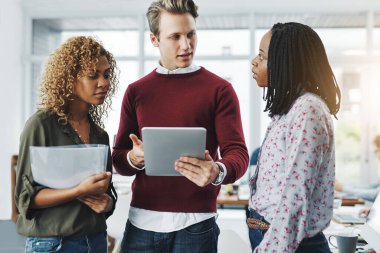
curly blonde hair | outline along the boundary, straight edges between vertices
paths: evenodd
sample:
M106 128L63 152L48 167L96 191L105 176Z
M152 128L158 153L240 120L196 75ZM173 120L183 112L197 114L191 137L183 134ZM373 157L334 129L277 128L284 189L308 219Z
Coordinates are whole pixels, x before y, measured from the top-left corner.
M93 37L85 36L77 36L69 39L51 54L43 72L40 90L40 96L41 100L39 108L58 115L58 122L63 125L68 124L69 115L68 106L73 97L74 84L79 77L83 77L90 70L96 72L96 67L99 57L105 56L110 64L110 85L107 96L103 104L90 106L89 114L94 123L104 128L103 120L108 116L107 110L111 107L111 100L117 89L118 82L116 62L112 54L105 49L102 44Z

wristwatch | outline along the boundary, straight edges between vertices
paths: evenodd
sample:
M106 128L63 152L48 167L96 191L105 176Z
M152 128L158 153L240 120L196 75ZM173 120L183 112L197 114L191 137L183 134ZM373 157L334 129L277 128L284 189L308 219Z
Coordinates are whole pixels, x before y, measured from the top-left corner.
M216 163L218 165L219 169L219 173L218 175L212 183L214 185L220 185L222 182L224 178L224 174L225 174L224 170L220 164Z

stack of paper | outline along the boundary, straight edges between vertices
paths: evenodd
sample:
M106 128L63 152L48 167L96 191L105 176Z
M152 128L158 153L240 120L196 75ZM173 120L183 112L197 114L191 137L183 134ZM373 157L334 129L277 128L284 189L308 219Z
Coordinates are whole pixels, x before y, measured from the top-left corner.
M41 147L31 146L30 151L31 167L34 180L36 182L47 187L57 189L71 188L77 185L86 178L92 175L105 171L107 166L108 152L109 147L106 145L93 144L89 145L75 145L65 146Z

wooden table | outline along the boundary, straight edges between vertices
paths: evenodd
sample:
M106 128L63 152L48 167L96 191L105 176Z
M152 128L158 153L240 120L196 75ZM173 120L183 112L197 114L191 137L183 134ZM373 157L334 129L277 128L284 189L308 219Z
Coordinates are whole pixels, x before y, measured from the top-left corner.
M347 206L364 205L365 203L366 202L362 199L356 198L342 198L342 202L341 205L343 206Z
M221 196L218 196L217 200L217 204L220 205L239 205L248 206L248 199L239 199L237 195L227 196L229 195L225 195Z
M249 215L249 211L248 209L249 203L248 199L241 199L236 195L219 195L217 199L217 205L222 209L226 206L241 206L241 209L244 209L245 213L245 215L248 219Z

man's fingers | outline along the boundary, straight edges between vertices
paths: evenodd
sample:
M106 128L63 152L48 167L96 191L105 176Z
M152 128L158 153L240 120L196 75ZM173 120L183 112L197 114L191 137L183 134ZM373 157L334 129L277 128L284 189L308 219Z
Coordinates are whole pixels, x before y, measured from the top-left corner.
M191 170L188 170L180 168L180 169L176 170L178 171L184 176L192 182L197 185L201 187L203 187L209 184L209 180L204 176L205 175L199 174Z
M144 159L144 151L140 151L140 153L138 150L137 152L133 152L134 157L135 157L139 159Z
M213 161L213 159L210 154L208 150L206 150L205 153L205 160L208 161Z
M139 139L138 138L135 134L130 134L129 136L133 143L133 145L138 145L136 146L142 145L142 141Z
M199 173L201 169L200 167L193 164L187 163L180 161L177 160L175 163L175 167L182 169L188 170L194 172Z
M195 166L199 166L200 168L202 161L203 163L203 160L199 160L198 158L183 156L181 156L179 160L180 162L187 163L191 164Z
M196 166L192 164L186 163L180 161L176 161L175 164L175 168L182 174L191 175L191 179L189 178L192 182L196 178L200 181L207 180L210 176L211 175L210 170L204 169L202 167Z
M193 171L182 168L177 169L178 173L179 172L188 179L197 185L200 186L199 177L199 175L194 172Z

